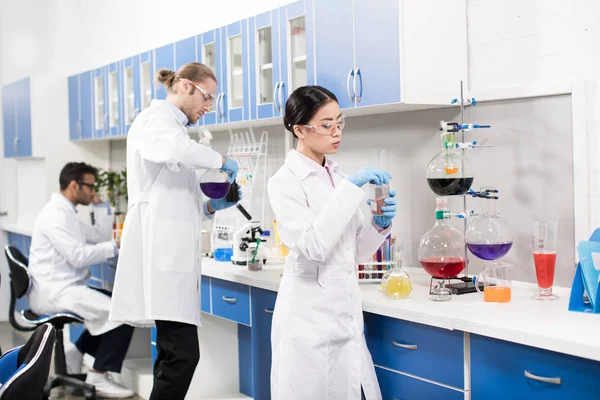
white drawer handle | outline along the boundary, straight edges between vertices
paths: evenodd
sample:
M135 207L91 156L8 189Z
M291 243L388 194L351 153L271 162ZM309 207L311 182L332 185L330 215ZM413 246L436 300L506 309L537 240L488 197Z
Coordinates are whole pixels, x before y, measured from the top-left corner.
M265 307L265 312L271 314L273 314L274 311L272 309L266 308Z
M222 299L227 302L231 304L235 304L237 300L235 299L237 298L231 298L224 296L222 296Z
M543 377L537 376L532 374L526 370L524 372L525 377L538 381L557 385L561 385L561 378L553 378Z
M402 344L395 341L392 341L392 342L394 346L410 350L417 350L418 348L418 346L416 345L412 345Z

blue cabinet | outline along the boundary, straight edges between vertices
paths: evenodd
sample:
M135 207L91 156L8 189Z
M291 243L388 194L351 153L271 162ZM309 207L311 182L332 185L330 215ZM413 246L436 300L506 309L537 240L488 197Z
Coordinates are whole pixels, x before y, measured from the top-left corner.
M223 75L222 66L221 35L221 29L216 29L202 34L197 37L197 48L198 60L212 70L215 74L217 78L219 87L210 112L206 113L200 122L204 125L213 125L220 121L220 101L223 94L223 83L224 79Z
M184 65L198 60L197 54L197 49L196 36L176 42L175 45L175 62L174 66L175 70L177 70Z
M93 105L94 137L97 138L108 136L108 90L107 67L102 67L94 70L92 78L93 84L92 88L93 98Z
M3 116L4 154L5 158L24 157L32 156L31 125L30 78L25 78L18 81L5 85L2 90Z
M476 335L471 335L470 343L471 347L471 387L473 399L542 398L549 400L560 399L598 399L600 395L600 362L583 359L540 349Z
M376 372L378 379L383 400L401 399L428 400L433 399L456 400L461 400L465 398L464 392L452 389L412 377L396 373L382 368L376 367ZM435 368L434 363L431 368Z
M250 325L250 308L249 287L241 284L212 278L211 283L212 314L224 318L246 325Z
M108 113L108 120L109 136L119 136L123 134L124 128L122 123L123 111L122 107L123 101L123 72L121 62L116 62L107 66L107 91Z
M221 84L224 95L221 99L221 122L236 122L250 119L249 110L249 80L248 24L248 20L244 20L228 25L222 32L226 33L223 63L227 71Z
M92 71L86 72L71 76L68 79L69 105L69 136L71 140L89 139L93 138L95 129L93 125L93 101L92 78Z
M169 44L156 49L155 48L154 55L155 60L153 72L153 76L160 70L165 68L175 72L175 48L174 44ZM165 86L161 83L157 82L155 89L155 94L154 98L163 100L166 99L167 93Z
M251 294L252 320L252 358L254 389L254 398L267 400L270 399L270 391L271 349L271 333L272 319L277 293L259 288L251 287Z
M140 110L140 101L141 97L140 86L140 61L139 56L135 56L126 59L121 62L122 74L123 79L121 108L122 112L121 124L122 134L126 135L130 127Z
M459 331L451 331L433 327L369 313L365 313L365 336L374 364L451 386L460 389L464 389L464 342L463 333Z
M399 6L397 0L382 0L382 4L375 7L366 0L333 0L325 2L315 1L314 23L315 27L316 79L318 84L331 90L338 98L341 108L349 108L357 106L369 106L400 101L400 60L399 25Z
M153 73L154 53L153 51L149 51L136 56L136 60L139 64L139 112L150 106L154 91L154 77Z

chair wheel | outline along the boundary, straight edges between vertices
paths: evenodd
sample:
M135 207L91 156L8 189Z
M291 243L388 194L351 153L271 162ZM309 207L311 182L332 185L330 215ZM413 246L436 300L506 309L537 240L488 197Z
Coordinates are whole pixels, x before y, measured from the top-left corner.
M96 397L96 393L94 392L90 392L92 393L85 393L85 399L88 400L95 400L97 399Z

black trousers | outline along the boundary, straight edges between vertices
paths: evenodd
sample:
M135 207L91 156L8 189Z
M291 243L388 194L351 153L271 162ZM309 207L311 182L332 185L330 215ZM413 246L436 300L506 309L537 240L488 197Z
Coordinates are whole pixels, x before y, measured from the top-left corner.
M157 336L156 340L157 358L154 367L154 385L149 400L184 400L200 357L197 329L195 325L169 321L160 321L156 321Z
M94 356L95 360L93 368L99 371L107 371L119 373L121 372L122 365L131 341L134 330L132 326L126 325L122 325L112 330L98 336L92 336L88 330L85 330L75 344L80 352ZM111 293L101 289L94 289L110 297Z

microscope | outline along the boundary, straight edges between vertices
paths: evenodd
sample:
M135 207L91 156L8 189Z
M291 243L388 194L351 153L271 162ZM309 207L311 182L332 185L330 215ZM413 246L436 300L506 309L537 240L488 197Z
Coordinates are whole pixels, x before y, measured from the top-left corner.
M233 254L231 258L232 263L236 265L247 265L247 260L252 257L252 252L256 251L259 236L263 234L263 231L260 226L260 221L253 221L251 216L239 202L236 207L247 220L247 223L233 234ZM231 192L237 193L237 183L233 183ZM229 197L227 201L235 201L235 194L233 197ZM261 243L266 240L261 239ZM267 260L263 260L264 263Z

